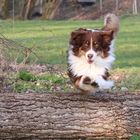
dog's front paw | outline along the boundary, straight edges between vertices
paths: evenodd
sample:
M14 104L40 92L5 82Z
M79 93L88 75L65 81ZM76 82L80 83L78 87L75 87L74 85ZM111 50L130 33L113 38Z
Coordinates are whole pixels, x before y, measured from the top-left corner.
M101 89L109 89L113 87L114 85L114 81L106 81L102 83L99 85L100 90Z

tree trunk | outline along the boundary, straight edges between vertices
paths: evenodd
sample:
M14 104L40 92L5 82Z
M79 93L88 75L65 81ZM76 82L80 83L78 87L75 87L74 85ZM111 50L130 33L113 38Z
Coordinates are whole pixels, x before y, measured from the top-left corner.
M30 11L31 0L28 0L26 7L25 14L24 15L24 19L28 19L29 9Z
M136 134L140 134L140 93L127 94L97 93L92 95L79 93L68 93L46 94L35 94L31 93L25 94L1 93L0 96L0 139L35 139L39 140L54 139L87 139L85 138L94 139L129 139L131 135Z
M100 0L100 11L102 15L103 9L103 2L104 1Z
M30 19L31 17L31 13L35 4L36 0L27 0L23 3L25 3L24 6L24 8L22 8L23 13L22 14L24 19Z
M0 18L5 18L5 10L7 14L7 12L6 10L8 9L5 9L6 0L0 0Z
M54 15L55 15L55 13L59 7L62 1L63 0L47 0L49 1L45 3L43 9L44 12L43 13L42 17L45 19L53 19Z
M118 14L119 4L119 0L116 0L116 5L115 3L116 7L115 9L117 16Z
M137 14L137 0L133 0L133 14Z
M4 19L9 17L9 3L8 5L9 1L8 0L4 0L3 12L4 14Z

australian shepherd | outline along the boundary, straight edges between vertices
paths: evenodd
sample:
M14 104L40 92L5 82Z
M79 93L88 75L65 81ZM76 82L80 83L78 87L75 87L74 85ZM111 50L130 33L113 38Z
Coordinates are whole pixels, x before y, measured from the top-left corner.
M88 92L95 92L97 88L100 89L109 89L113 87L114 85L114 81L110 80L109 79L109 71L115 59L114 52L114 48L115 40L117 33L119 30L119 21L118 17L113 14L107 14L104 20L104 27L101 29L90 29L80 28L72 32L69 44L68 55L68 74L71 80L77 88L83 91Z

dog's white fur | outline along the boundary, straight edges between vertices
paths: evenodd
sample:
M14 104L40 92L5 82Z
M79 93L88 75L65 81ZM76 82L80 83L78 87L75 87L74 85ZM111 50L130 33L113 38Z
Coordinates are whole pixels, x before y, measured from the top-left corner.
M91 91L95 90L93 86L85 84L83 84L83 81L85 77L90 77L90 78L92 82L96 82L99 86L99 89L108 89L114 86L114 82L110 80L107 81L103 79L102 74L103 76L107 68L109 71L115 59L114 53L114 44L115 40L112 40L111 43L110 47L109 56L107 58L103 58L95 52L95 51L91 49L87 52L85 56L78 57L74 55L72 50L70 50L74 47L71 45L70 47L68 60L70 64L69 70L70 69L74 75L75 76L82 76L81 80L80 81L80 85L79 85L81 89ZM88 53L93 54L93 63L89 64L87 61L87 54L90 54Z

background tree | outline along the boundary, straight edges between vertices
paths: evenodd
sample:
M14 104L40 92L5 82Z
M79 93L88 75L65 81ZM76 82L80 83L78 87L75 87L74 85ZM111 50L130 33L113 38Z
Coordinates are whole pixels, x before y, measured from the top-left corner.
M63 1L61 0L48 0L48 1L44 3L43 11L44 11L42 16L44 17L42 18L48 19L52 19L61 2Z
M116 14L118 14L119 4L119 0L116 0L116 7L115 11L116 9Z
M138 13L137 6L137 0L133 0L133 14L137 14Z

